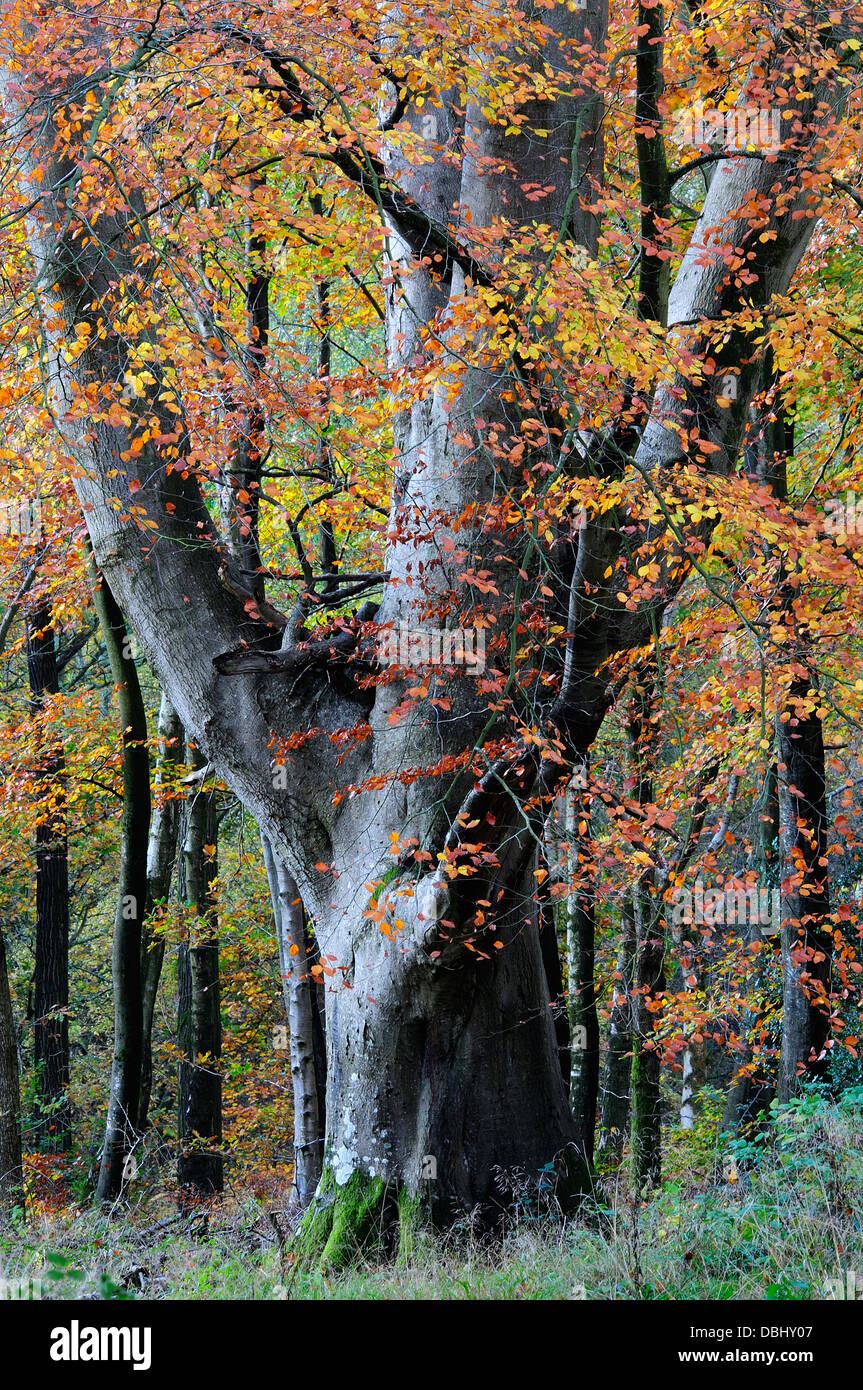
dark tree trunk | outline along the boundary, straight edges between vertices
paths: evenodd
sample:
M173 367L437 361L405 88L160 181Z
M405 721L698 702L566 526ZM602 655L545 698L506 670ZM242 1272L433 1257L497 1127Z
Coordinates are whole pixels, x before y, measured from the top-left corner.
M801 666L805 672L792 682L784 713L777 723L777 757L779 774L784 886L782 935L783 1021L777 1094L782 1102L799 1093L801 1079L823 1075L827 1065L826 1043L829 1035L831 938L822 925L829 911L825 761L822 724L817 712L817 689L810 677L812 653L800 651Z
M609 1023L606 1062L602 1088L600 1129L598 1148L612 1167L620 1164L629 1127L630 1097L632 1062L632 1002L631 995L635 949L635 920L632 899L629 895L623 903L620 941L611 1015Z
M827 1068L826 1044L829 1036L832 936L822 925L829 912L828 828L824 740L819 708L817 661L811 636L797 614L802 572L788 573L781 561L777 566L777 594L780 620L787 632L786 652L791 677L785 699L778 710L775 734L779 812L780 874L783 888L781 946L782 972L782 1032L777 1089L778 1098L785 1102L798 1093L801 1079L822 1076ZM787 497L787 460L794 448L793 419L777 396L771 401L748 468L784 502ZM772 362L768 359L767 380L772 378Z
M141 1135L146 1130L152 1085L152 1038L155 1009L165 952L164 934L157 928L156 919L163 905L168 901L177 852L180 809L175 790L169 787L167 795L163 784L173 782L184 757L184 742L182 725L167 696L162 694L158 719L159 746L154 783L156 802L153 809L147 854L147 920L144 927L142 947L142 1070L137 1129Z
M22 1160L21 1115L18 1058L4 935L0 929L0 1214L8 1217L15 1208L24 1207L25 1197Z
M181 898L188 912L187 934L178 950L178 1043L181 1055L178 1080L179 1138L178 1179L181 1188L197 1196L210 1196L223 1190L221 1045L222 1041L217 907L213 899L212 884L217 875L217 842L218 828L216 790L204 791L206 763L192 744L187 746L187 763L205 772L198 787L191 791L184 811L185 829L182 858Z
M114 1042L105 1140L96 1194L103 1203L116 1200L137 1171L133 1152L138 1139L136 1124L139 1113L142 1061L142 927L147 905L147 847L150 818L150 777L146 713L131 645L122 613L106 581L94 574L94 599L117 693L123 749L123 802L119 883L113 935L112 978L114 1005Z
M658 1185L661 1178L661 1153L662 1121L660 1091L660 1054L652 1044L653 1016L649 1007L649 1002L665 989L664 964L664 940L651 895L640 883L635 888L636 947L633 996L633 1047L631 1084L632 1106L632 1129L631 1138L633 1182L638 1191Z
M763 1121L775 1092L773 1080L754 1064L752 1047L747 1043L738 1064L738 1070L727 1093L721 1124L721 1132L742 1134ZM780 819L777 771L775 761L767 767L764 789L758 806L757 850L761 875L770 892L780 887ZM773 951L772 943L764 940L758 924L750 921L749 942L759 941L760 947L753 974L750 990L759 995L763 993L765 952ZM742 1026L745 1034L750 1034L758 1025L758 1013L750 1010L745 1015Z
M69 901L68 858L65 799L65 760L61 749L43 747L35 780L39 790L38 822L36 829L36 909L34 1005L34 1057L36 1076L36 1103L33 1126L41 1148L51 1152L62 1152L70 1146L68 1005ZM28 619L27 654L32 713L37 719L45 709L46 697L59 693L57 658L49 604L42 601Z
M664 929L656 896L654 870L640 871L632 887L635 931L632 1001L631 1142L633 1187L639 1192L660 1184L662 1121L660 1093L660 1056L652 1041L653 1027L652 1001L665 990L664 962L665 956ZM651 766L652 753L649 709L651 694L641 698L630 717L629 738L637 779L636 798L641 805L650 802L653 796Z

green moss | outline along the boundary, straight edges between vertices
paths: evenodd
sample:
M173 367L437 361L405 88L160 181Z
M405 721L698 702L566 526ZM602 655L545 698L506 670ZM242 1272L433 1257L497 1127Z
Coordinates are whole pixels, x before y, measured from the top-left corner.
M392 1244L393 1227L398 1217L398 1199L394 1188L381 1178L374 1178L357 1169L343 1186L336 1183L332 1168L326 1165L317 1194L301 1221L292 1246L304 1264L314 1264L330 1271L339 1271L357 1262L360 1257L386 1257Z
M425 1204L422 1197L417 1193L411 1193L403 1185L398 1194L399 1238L397 1264L408 1265L415 1256L417 1249L417 1238L423 1222Z

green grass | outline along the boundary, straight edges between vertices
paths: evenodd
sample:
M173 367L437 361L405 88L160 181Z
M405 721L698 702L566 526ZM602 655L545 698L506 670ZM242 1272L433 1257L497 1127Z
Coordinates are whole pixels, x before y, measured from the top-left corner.
M552 1299L821 1299L833 1296L828 1282L854 1269L863 1296L863 1090L857 1089L833 1104L814 1094L777 1112L767 1138L721 1147L708 1095L698 1130L669 1135L665 1185L646 1203L631 1201L622 1169L619 1183L606 1174L602 1202L580 1220L525 1219L510 1226L501 1245L492 1247L472 1235L468 1223L445 1239L420 1230L406 1258L387 1266L362 1264L337 1277L301 1270L260 1199L235 1195L210 1217L206 1231L195 1218L153 1229L154 1213L144 1201L132 1218L112 1219L91 1211L42 1218L0 1231L0 1263L4 1276L42 1276L47 1297L117 1296L125 1287L148 1299Z

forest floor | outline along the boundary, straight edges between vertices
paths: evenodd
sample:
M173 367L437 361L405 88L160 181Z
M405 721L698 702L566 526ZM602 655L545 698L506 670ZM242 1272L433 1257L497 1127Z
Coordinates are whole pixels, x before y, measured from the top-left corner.
M663 1184L648 1201L635 1201L626 1189L624 1163L617 1178L606 1175L590 1213L566 1223L526 1208L493 1247L472 1233L468 1222L446 1239L421 1235L409 1260L399 1265L362 1263L340 1276L301 1270L291 1259L285 1188L255 1195L250 1188L232 1188L217 1208L178 1217L164 1194L145 1195L122 1218L75 1207L43 1213L0 1230L0 1275L42 1280L42 1298L127 1298L196 1300L363 1299L386 1300L547 1299L816 1300L863 1295L863 1088L833 1103L812 1094L776 1113L768 1131L750 1143L719 1144L712 1124L668 1136Z

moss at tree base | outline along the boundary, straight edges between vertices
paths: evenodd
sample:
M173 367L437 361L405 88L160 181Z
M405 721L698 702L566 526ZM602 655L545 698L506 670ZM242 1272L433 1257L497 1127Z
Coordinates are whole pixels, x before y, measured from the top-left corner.
M356 1169L345 1184L337 1183L332 1166L326 1163L316 1195L302 1217L292 1241L292 1250L302 1265L334 1273L343 1271L361 1260L387 1262L395 1258L400 1266L410 1262L415 1253L422 1230L429 1224L449 1227L463 1212L450 1203L431 1204L427 1193L412 1191L406 1183L382 1179ZM541 1173L536 1213L552 1204L564 1215L574 1214L594 1191L594 1176L590 1166L575 1146L568 1146ZM485 1208L489 1231L503 1228L508 1213L520 1204L513 1192L510 1199L489 1201ZM479 1209L472 1209L475 1220Z
M334 1271L344 1269L361 1258L388 1257L393 1251L399 1215L397 1188L381 1179L356 1170L344 1184L337 1184L332 1167L326 1165L316 1194L301 1220L293 1241L293 1249L303 1263Z

